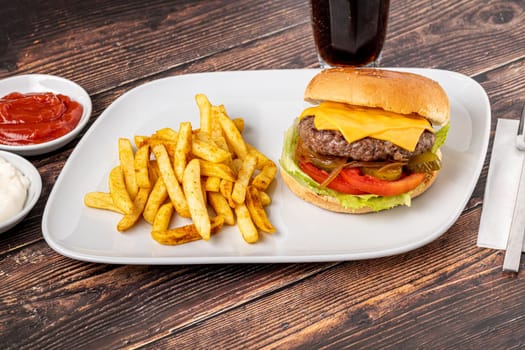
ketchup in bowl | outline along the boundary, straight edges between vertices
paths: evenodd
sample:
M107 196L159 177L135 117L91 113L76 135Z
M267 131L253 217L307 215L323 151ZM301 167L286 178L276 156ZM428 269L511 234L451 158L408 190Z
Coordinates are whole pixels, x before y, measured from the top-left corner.
M42 143L56 139L66 134L75 128L81 119L83 109L82 105L65 95L48 92L40 93L25 93L14 92L5 96L0 99L0 144L9 145L25 145Z

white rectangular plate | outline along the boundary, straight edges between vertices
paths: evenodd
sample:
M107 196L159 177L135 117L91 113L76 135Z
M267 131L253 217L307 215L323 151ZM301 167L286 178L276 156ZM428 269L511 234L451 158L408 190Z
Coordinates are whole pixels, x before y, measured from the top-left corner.
M274 202L267 208L271 220L278 230L273 235L263 234L259 242L251 245L244 242L236 226L228 227L209 241L199 241L179 246L162 246L151 238L149 225L143 222L125 233L117 232L116 225L120 218L120 214L88 208L83 205L83 196L90 191L106 191L109 170L118 163L117 138L148 135L163 127L178 129L180 121L190 121L198 127L199 113L193 96L198 93L205 93L213 104L223 104L231 117L244 117L246 126L244 137L278 164L284 132L307 105L303 100L304 87L318 70L309 69L202 73L160 79L135 88L121 96L104 111L80 141L67 161L52 190L43 215L42 230L47 243L60 254L76 259L95 262L123 264L176 264L302 262L366 259L402 253L419 247L438 238L457 220L471 195L480 173L488 145L490 126L490 108L487 95L478 83L466 76L448 71L425 69L400 69L427 76L439 82L448 93L451 103L451 127L443 152L443 168L435 184L422 196L414 199L411 207L400 207L377 213L362 215L337 214L317 208L295 197L278 176L269 190ZM187 224L182 218L176 218L174 225Z

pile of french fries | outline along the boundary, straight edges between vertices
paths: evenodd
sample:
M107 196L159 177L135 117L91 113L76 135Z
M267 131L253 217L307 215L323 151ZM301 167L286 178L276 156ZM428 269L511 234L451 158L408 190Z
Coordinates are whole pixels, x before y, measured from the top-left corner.
M90 192L85 195L84 202L87 207L115 211L123 215L116 227L118 231L123 232L130 229L142 218L151 225L151 235L157 242L167 245L177 245L201 239L208 240L225 225L237 225L244 240L250 244L259 241L259 232L272 233L276 230L268 218L265 208L272 201L267 191L277 172L276 164L262 153L243 139L244 120L240 118L233 119L229 117L223 105L212 105L205 94L197 94L195 98L199 111L200 128L193 129L190 122L181 122L178 130L167 128L161 129L149 136L134 135L135 148L129 138L118 139L119 164L110 171L108 183L109 192ZM172 228L172 223L176 216L191 219L192 223Z

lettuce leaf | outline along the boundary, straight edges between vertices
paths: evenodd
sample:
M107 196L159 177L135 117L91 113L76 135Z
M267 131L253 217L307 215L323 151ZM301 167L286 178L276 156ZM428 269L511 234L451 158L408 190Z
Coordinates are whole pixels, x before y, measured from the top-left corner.
M433 152L431 153L436 153L439 148L442 147L446 140L447 135L450 128L450 123L448 123L442 127L435 133L436 137L436 139L431 151Z
M320 187L318 183L301 170L294 159L294 153L297 143L297 129L298 119L294 123L285 134L283 148L280 160L279 159L280 166L300 183L308 188L318 194L335 197L344 208L357 209L368 207L375 211L385 210L400 205L411 206L411 197L409 193L386 197L372 194L360 195L351 195L338 192L325 187ZM439 144L436 149L440 147L445 141L449 126L448 124L436 132L436 144Z

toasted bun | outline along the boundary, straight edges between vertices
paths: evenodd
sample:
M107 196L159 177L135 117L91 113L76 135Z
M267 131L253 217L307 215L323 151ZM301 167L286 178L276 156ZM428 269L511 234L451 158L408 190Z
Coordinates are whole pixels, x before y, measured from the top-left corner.
M320 195L299 183L299 182L281 167L280 171L282 179L291 191L297 196L303 200L324 209L335 212L354 214L362 214L374 212L373 208L365 207L357 209L352 209L343 207L336 198L324 195ZM423 182L410 193L411 197L414 198L425 192L434 182L438 175L438 171L429 173Z
M450 111L450 104L446 93L438 83L428 78L416 74L378 69L368 68L335 68L322 71L311 80L305 91L305 100L312 103L318 103L322 101L329 101L345 103L353 105L375 108L381 108L385 110L401 114L410 114L415 113L428 119L433 125L442 125L448 122Z

